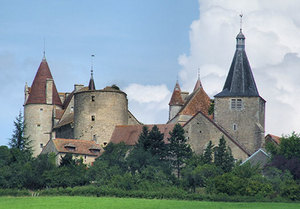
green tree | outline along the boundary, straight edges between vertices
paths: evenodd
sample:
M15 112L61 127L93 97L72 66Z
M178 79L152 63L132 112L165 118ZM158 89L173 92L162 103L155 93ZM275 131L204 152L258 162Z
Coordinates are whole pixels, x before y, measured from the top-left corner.
M180 124L176 124L173 129L170 133L170 138L168 138L169 143L170 141L169 148L169 156L172 167L176 170L178 179L180 176L180 172L182 167L188 158L189 159L192 155L192 151L189 144L187 144L187 140L185 136L184 135L184 130Z
M207 146L204 151L203 158L203 163L206 164L211 164L213 160L213 152L214 144L213 146L212 141L209 141L208 145Z
M225 142L224 136L222 136L217 147L215 147L214 152L214 163L216 166L221 168L224 172L228 172L231 171L234 166L234 159L231 152L230 148L226 146L226 140Z
M14 148L20 150L20 151L30 153L31 156L32 152L31 142L28 137L26 137L24 136L24 132L26 127L24 122L22 112L20 111L14 122L14 126L15 128L13 132L12 138L10 140L9 144L11 148Z
M156 156L160 158L160 159L164 159L166 157L167 153L167 148L164 142L164 134L160 132L157 126L155 124L149 133L148 138L150 144L149 149L150 153L154 156Z

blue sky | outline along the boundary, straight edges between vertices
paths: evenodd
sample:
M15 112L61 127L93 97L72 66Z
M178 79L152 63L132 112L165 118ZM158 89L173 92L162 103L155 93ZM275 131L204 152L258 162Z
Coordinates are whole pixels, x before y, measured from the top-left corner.
M177 60L179 55L184 52L188 52L189 46L189 28L192 21L198 17L199 9L197 0L182 1L178 0L160 0L142 1L138 0L120 1L105 0L97 1L63 1L59 0L51 1L16 1L1 1L0 18L0 65L2 87L0 91L1 98L5 98L5 104L1 104L0 144L6 144L12 133L14 118L22 107L24 97L23 92L25 81L30 86L42 58L43 42L45 37L46 56L57 87L59 91L72 91L75 83L87 84L90 76L90 55L95 53L94 63L96 88L101 88L114 83L124 88L131 83L137 83L153 85L165 84L172 89L180 68Z
M222 90L235 50L235 38L239 30L239 13L243 11L243 32L246 37L246 51L260 95L266 100L266 134L270 133L278 135L289 134L293 131L300 132L300 81L300 40L300 2L295 0L134 0L66 1L62 0L42 1L10 1L0 0L0 99L0 145L7 144L13 130L13 122L19 111L23 109L25 81L30 87L43 55L43 40L46 40L46 57L59 92L72 92L74 84L88 84L90 73L90 54L95 54L94 64L96 88L101 89L108 85L117 84L127 95L131 112L143 123L165 123L168 118L168 104L177 76L183 91L191 91L197 79L197 68L201 68L201 80L205 90L211 98Z

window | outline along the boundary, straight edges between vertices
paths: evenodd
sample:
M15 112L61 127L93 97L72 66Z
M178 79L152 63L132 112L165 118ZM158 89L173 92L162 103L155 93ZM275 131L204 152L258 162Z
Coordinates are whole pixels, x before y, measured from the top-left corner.
M237 124L233 124L233 130L236 131L237 129Z
M43 111L43 108L40 108L40 111Z
M97 137L96 135L93 135L93 140L96 141Z
M91 117L92 122L93 121L95 121L95 116L93 114Z
M43 143L41 143L40 146L40 148L43 148Z
M38 124L37 123L37 127L40 127L42 125Z
M91 96L91 101L94 102L95 100L95 96Z
M242 99L231 99L231 109L234 110L241 110L243 107Z

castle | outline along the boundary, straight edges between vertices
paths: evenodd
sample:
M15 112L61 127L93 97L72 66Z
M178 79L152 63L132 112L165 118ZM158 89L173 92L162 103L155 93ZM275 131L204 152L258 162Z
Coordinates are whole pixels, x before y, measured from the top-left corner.
M102 147L110 142L115 143L124 142L129 145L134 145L137 141L143 126L128 109L128 102L126 93L122 91L115 85L106 87L100 90L96 90L92 71L88 87L74 84L74 90L70 93L58 93L47 62L44 55L31 87L25 86L24 118L26 126L25 134L33 141L34 157L41 153L54 152L63 154L68 152L86 157L91 156L97 157ZM160 131L164 134L165 140L169 137L169 133L177 122L183 126L188 142L196 153L202 153L210 139L215 145L223 135L235 159L245 159L262 147L264 142L265 118L265 100L259 95L245 50L245 38L241 29L236 38L236 49L223 90L215 96L212 101L203 89L199 76L192 93L182 92L177 81L169 104L169 118L167 124L157 124ZM150 128L154 125L146 125Z

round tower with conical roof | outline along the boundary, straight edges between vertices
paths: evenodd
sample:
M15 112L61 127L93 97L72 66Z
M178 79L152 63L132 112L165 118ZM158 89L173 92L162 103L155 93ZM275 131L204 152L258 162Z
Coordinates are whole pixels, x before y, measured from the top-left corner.
M54 82L50 69L46 60L45 56L44 56L37 71L36 75L30 88L25 83L25 96L24 109L25 137L28 137L31 141L31 145L33 149L33 156L39 155L43 148L52 137L52 130L54 121L53 118L56 109L61 109L62 105L61 101Z
M128 104L127 95L116 86L114 85L111 87L107 87L101 90L96 90L94 81L92 73L91 76L88 89L84 89L79 91L74 94L74 135L75 139L89 140L93 140L97 143L105 146L109 141L116 125L128 125Z

